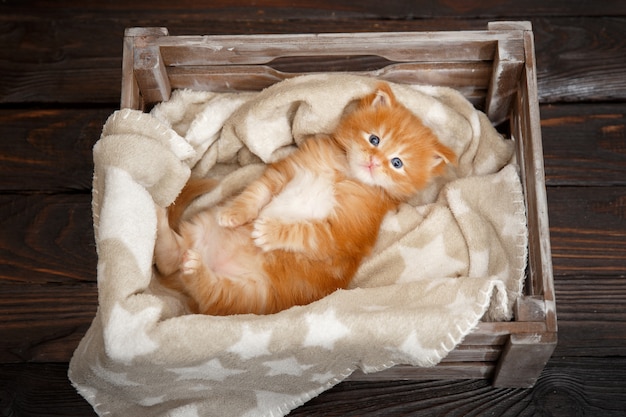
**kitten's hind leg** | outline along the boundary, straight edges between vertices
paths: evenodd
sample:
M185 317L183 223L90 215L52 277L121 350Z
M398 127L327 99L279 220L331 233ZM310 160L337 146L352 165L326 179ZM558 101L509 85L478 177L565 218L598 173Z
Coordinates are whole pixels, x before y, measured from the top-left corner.
M192 249L187 249L183 254L180 269L183 275L190 275L198 273L202 269L203 265L202 261L201 256L198 252Z
M157 233L154 251L155 264L160 273L164 275L169 275L177 271L179 268L181 256L181 247L180 243L181 237L175 231L170 228L166 209L161 207L157 206Z
M249 313L266 314L267 286L263 281L243 277L237 278L217 275L214 271L202 262L201 255L194 250L190 249L183 254L181 265L181 271L178 276L186 291L192 299L198 313L214 315L244 314Z

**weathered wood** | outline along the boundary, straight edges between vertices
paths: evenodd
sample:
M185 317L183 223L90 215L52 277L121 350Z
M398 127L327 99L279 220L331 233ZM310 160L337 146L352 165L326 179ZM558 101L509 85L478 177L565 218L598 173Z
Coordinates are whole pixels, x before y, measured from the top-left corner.
M297 75L315 72L307 61L317 61L317 56L343 58L343 73L360 71L347 65L360 63L352 57L381 57L382 68L357 73L406 84L436 84L461 90L480 107L488 107L487 113L494 117L493 122L500 123L509 113L511 101L516 90L524 59L524 34L530 24L502 23L493 30L469 31L355 33L275 35L167 36L167 28L133 28L126 31L124 59L123 107L139 108L168 98L172 88L205 89L216 91L239 91L260 90L274 83ZM273 61L304 57L300 61L304 65L299 68L292 67L289 74L272 68ZM492 60L492 71L475 73L475 69ZM327 72L333 69L318 67L317 71ZM126 67L133 64L133 72Z
M563 188L548 188L548 195L550 218L550 231L554 271L555 275L566 276L588 276L613 274L617 276L623 276L626 266L626 187L589 187L583 188L561 187Z
M492 74L486 99L485 112L494 124L502 123L510 117L511 104L514 97L517 93L519 81L523 66L526 61L524 43L523 39L513 39L499 42L494 56ZM494 22L489 24L489 30L510 30L515 28L531 31L530 21L516 24L503 22L500 23Z
M133 53L133 61L134 79L137 80L138 86L145 100L152 103L165 101L169 100L172 89L167 73L166 64L163 58L159 47L149 43L151 36L143 36L133 37L134 42ZM157 28L154 32L160 32Z
M166 0L157 0L144 4L131 4L123 0L107 1L106 7L107 15L114 16L129 14L134 17L146 12L153 12L179 18L197 14L211 15L215 19L231 21L241 20L248 21L257 21L261 19L324 19L377 17L387 19L433 18L476 16L499 18L503 16L524 17L532 14L554 16L575 16L580 15L595 16L622 15L626 14L626 8L620 0L610 0L595 4L580 2L557 1L549 2L538 0L526 1L523 5L514 0L509 0L487 3L477 0L434 1L426 5L401 1L382 2L374 0L365 0L358 2L350 0L307 0L289 3L277 0L264 0L252 2L248 0L222 0L207 2L196 2L192 0L179 1L174 3ZM26 0L0 9L24 15L38 9L42 15L65 16L68 8L89 17L94 17L101 9L77 0L64 0L52 5L44 0Z
M546 303L543 296L522 296L517 299L514 308L514 315L517 321L524 322L545 321L546 317L547 309Z
M72 108L68 109L0 109L0 191L69 192L90 192L93 167L92 148L99 137L104 122L114 109L81 109Z
M92 408L76 391L71 385L67 375L67 363L47 364L23 364L0 364L0 411L3 416L37 417L59 416L74 417L80 417L97 416Z
M496 368L493 383L495 387L533 387L556 347L557 337L556 333L543 333L541 334L512 334L505 346Z
M541 120L546 172L546 181L549 186L626 186L626 103L616 103L545 105L541 107Z
M587 321L592 322L606 322L609 326L615 326L616 341L620 332L619 326L626 325L626 278L622 275L602 275L588 276L575 274L556 280L556 288L558 299L559 315L564 321L572 323ZM602 339L605 335L601 335L598 339ZM624 346L626 353L626 344ZM591 336L583 336L586 338Z
M91 212L91 196L87 194L47 195L40 194L30 195L14 195L0 194L0 283L32 283L36 285L51 283L72 285L84 282L95 282L96 257Z
M542 359L543 364L554 348L557 339L547 336L557 332L552 261L544 168L543 147L540 126L534 41L532 32L526 31L524 35L524 64L522 68L515 98L511 100L512 106L510 114L511 134L517 145L517 156L520 168L520 176L524 193L528 232L528 251L527 270L525 286L526 290L525 295L540 297L543 301L545 314L542 322L546 323L546 332L538 333L541 337L542 351L548 356ZM500 369L508 369L501 358L495 376L503 386L513 382L513 378L507 381L500 378ZM519 380L531 381L537 377L537 367L529 367L529 373ZM516 336L512 334L507 346L510 347Z
M478 361L476 362L449 362L441 363L432 368L417 368L409 366L396 366L380 372L366 374L358 370L348 377L348 381L384 381L407 380L411 381L420 380L439 380L450 379L454 380L463 379L489 379L494 375L495 361Z
M626 321L623 314L616 313L613 321L602 317L595 318L593 310L585 309L588 318L579 320L559 320L559 344L555 350L554 356L581 357L594 357L617 358L626 356ZM566 308L571 309L577 304L567 303Z
M382 31L466 30L483 29L489 19L484 17L479 19L407 20L382 20L367 16L356 19L314 19L311 14L306 20L265 20L257 18L253 23L235 19L224 20L223 9L219 13L193 12L193 4L189 9L175 7L166 13L169 19L166 23L159 8L138 11L141 6L129 9L120 6L119 13L99 13L76 6L74 10L82 15L80 19L67 12L56 14L62 7L49 8L44 16L38 9L26 8L12 18L4 31L0 32L0 43L4 46L0 51L0 103L43 102L80 103L84 102L118 104L120 95L123 36L125 28L139 25L150 26L167 24L172 34L195 34L302 33L304 28L311 33ZM530 16L536 41L539 99L543 102L626 99L626 47L622 36L626 18L558 17L551 15L532 17L532 10L522 16ZM516 14L504 11L498 18L511 18ZM564 5L562 15L575 16ZM0 5L0 16L4 16L8 6ZM419 7L419 12L428 12L428 8ZM256 14L263 7L253 8ZM593 14L607 3L602 3Z
M84 335L95 315L97 307L97 290L95 284L67 285L6 284L2 283L0 287L0 323L2 323L0 349L0 363L27 362L59 362L68 361L79 342Z
M373 76L387 81L400 83L409 79L416 84L437 85L445 86L459 90L476 106L484 106L487 85L491 74L492 66L485 62L477 62L469 64L449 63L407 63L393 64L383 58L382 57L323 57L312 62L305 62L301 59L281 58L272 62L271 66L247 66L243 65L230 68L226 71L215 66L197 67L172 67L167 70L172 88L189 88L220 92L236 90L245 91L258 91L280 81L297 75L301 72L322 72L324 67L327 70L349 72Z
M624 85L626 78L626 60L624 35L614 36L610 32L624 26L626 22L620 18L607 17L603 18L585 19L584 23L578 18L566 18L550 24L542 19L533 21L534 34L537 41L537 61L539 96L540 101L544 103L562 101L595 101L625 100Z

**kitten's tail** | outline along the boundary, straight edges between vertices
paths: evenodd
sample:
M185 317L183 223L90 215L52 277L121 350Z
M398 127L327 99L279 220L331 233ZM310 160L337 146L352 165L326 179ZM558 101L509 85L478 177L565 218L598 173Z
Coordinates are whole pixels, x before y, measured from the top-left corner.
M200 179L190 179L177 197L173 204L168 207L168 222L171 229L177 230L183 215L188 206L197 198L215 189L219 183L217 180L208 178L202 178Z

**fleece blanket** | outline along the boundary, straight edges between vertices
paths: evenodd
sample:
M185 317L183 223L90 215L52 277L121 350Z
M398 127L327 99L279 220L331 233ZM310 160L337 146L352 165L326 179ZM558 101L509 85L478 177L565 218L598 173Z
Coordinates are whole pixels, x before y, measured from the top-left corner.
M117 111L108 120L94 149L93 216L98 258L99 309L70 363L69 378L100 416L281 416L349 376L354 371L377 372L401 363L425 367L436 365L482 320L510 320L512 306L521 289L525 269L527 233L522 193L510 140L500 137L487 118L456 91L437 87L392 85L396 97L416 114L459 156L459 164L408 203L385 218L375 250L363 263L351 286L306 306L298 306L270 316L243 315L220 317L188 314L178 296L159 287L153 276L153 252L156 230L156 206L170 205L190 176L211 176L221 180L219 187L196 202L195 210L218 202L241 189L260 174L265 164L283 157L311 134L331 132L347 105L373 90L377 80L356 76L323 74L297 77L255 93L223 93L176 91L168 102L161 103L148 114L128 109Z

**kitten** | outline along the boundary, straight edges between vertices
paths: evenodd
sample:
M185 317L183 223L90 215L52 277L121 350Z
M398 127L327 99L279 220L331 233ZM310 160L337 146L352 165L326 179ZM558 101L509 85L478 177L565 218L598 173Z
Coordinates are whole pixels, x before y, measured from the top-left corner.
M348 285L363 258L369 254L377 238L380 225L386 213L426 186L432 176L442 174L447 163L456 163L456 157L452 150L441 144L429 128L397 101L388 84L380 83L375 92L359 100L355 109L343 116L333 135L306 139L296 151L284 159L268 166L263 175L227 204L203 211L186 221L179 221L180 213L192 199L215 185L212 181L190 181L170 210L169 221L164 209L160 209L155 256L156 265L165 284L182 292L188 297L191 311L214 315L240 314L244 313L269 314L294 306L310 303Z

